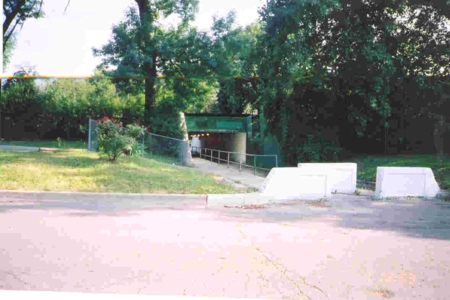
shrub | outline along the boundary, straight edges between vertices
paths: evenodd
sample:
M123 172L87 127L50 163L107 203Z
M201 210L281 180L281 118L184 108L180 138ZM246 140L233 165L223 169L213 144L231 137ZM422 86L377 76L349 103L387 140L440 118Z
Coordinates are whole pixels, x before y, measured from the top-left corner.
M135 149L140 153L141 152L136 139L142 137L145 133L145 128L137 125L128 125L127 128L123 128L122 124L116 120L105 117L97 122L98 145L100 150L107 156L110 161L115 161L120 155L125 154L131 155Z
M297 148L297 153L298 161L303 162L316 162L337 161L339 160L339 155L342 149L331 142L325 141L320 133L315 134L317 135L307 134L307 140L301 146Z
M126 135L127 135L137 140L137 139L141 139L144 137L146 129L143 127L139 125L133 125L129 124L131 125L127 125L126 130Z

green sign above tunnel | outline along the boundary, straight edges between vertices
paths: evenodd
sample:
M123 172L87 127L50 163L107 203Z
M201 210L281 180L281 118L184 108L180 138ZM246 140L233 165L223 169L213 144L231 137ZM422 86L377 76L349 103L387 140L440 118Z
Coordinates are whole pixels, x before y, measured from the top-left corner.
M229 116L207 115L199 115L185 114L187 128L188 132L208 132L228 133L247 132L247 120L248 116Z

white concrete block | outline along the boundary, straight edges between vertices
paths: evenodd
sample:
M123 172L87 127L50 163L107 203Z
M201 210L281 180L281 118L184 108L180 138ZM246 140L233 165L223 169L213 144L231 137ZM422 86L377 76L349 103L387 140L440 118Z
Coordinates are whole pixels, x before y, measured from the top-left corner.
M270 172L265 181L260 189L261 195L266 196L273 197L275 201L298 200L314 200L332 197L331 196L331 187L329 184L335 174L332 170L303 168L273 168Z
M329 183L331 187L332 192L343 193L355 193L356 189L357 179L357 163L299 163L297 167L310 170L312 169L315 170L322 169L334 173Z
M429 168L413 167L378 167L377 170L375 198L380 199L390 197L402 197L411 196L432 198L436 197L440 190L439 186L435 179L432 170Z

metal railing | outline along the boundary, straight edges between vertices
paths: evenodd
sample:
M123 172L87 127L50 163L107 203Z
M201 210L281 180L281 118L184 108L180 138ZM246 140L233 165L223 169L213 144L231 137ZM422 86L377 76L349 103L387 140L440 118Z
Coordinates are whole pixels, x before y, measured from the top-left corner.
M199 154L201 158L206 158L212 160L210 161L216 160L220 166L221 161L226 162L228 169L231 164L239 165L239 171L241 171L243 167L253 168L254 174L256 177L256 170L262 170L270 172L271 168L256 167L257 157L275 157L275 167L278 167L278 155L264 155L248 154L237 152L226 151L192 146L191 148L192 154ZM242 156L246 157L247 156L253 157L253 166L247 164L242 162ZM239 162L234 161L229 158L231 154L239 155ZM226 154L226 159L222 159L221 156L222 153ZM214 156L214 152L218 154L217 156Z

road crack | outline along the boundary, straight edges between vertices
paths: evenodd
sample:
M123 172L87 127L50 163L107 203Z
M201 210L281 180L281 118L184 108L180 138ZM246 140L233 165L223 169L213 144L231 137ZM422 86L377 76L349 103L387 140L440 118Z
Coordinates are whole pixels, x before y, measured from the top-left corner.
M11 272L3 271L1 271L7 275L11 276L12 277L21 283L27 286L31 286L35 287L34 286L30 284L23 280L15 274Z
M253 242L250 239L251 247L251 248L257 252L269 262L281 275L295 286L298 293L303 296L307 298L309 300L311 300L311 298L303 292L297 281L293 279L287 274L285 273L289 270L286 266L271 259L263 252L258 248L259 247L254 246ZM303 284L320 292L328 298L328 295L320 288L315 285L307 283L306 279L304 277L300 276L299 276L302 281ZM237 226L237 230L239 231L241 235L244 239L249 239L241 229L240 226Z

